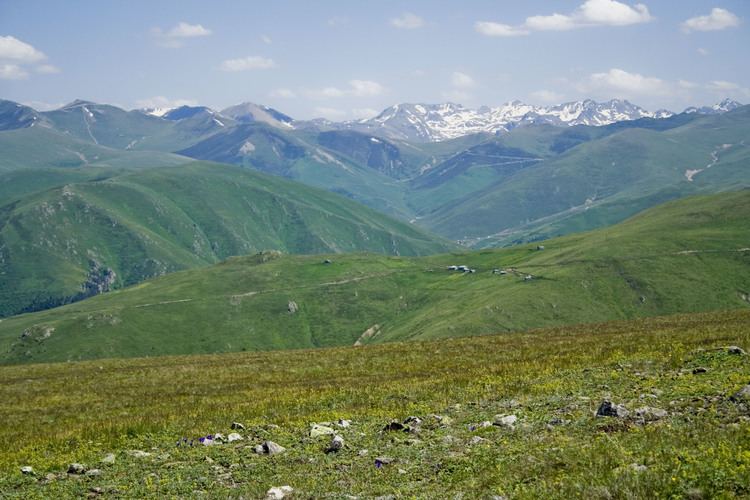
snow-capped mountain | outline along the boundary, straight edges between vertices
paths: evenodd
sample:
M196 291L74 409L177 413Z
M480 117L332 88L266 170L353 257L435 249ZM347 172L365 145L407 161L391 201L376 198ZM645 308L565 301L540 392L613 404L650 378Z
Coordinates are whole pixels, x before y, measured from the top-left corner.
M455 138L474 133L484 132L489 133L505 132L521 124L544 123L561 126L586 125L599 126L621 121L643 118L665 118L671 116L671 112L664 110L650 112L625 100L615 99L601 103L588 99L548 107L525 104L519 101L512 101L498 107L484 107L473 109L450 103L432 105L422 104L400 104L390 107L374 118L342 123L342 127L398 139L432 142Z
M718 114L734 110L742 105L741 103L727 98L711 106L693 107L689 107L684 110L684 113L713 114Z
M227 116L241 123L262 122L281 129L293 129L293 119L290 117L270 107L247 102L229 107L221 111L222 115Z

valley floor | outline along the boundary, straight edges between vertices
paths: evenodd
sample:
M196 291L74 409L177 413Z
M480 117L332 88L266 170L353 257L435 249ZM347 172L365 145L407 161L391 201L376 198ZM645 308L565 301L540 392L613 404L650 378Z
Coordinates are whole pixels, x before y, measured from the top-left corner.
M271 487L290 485L293 498L368 498L387 495L397 498L575 498L729 498L750 496L750 388L750 357L740 349L750 347L750 311L745 310L654 318L481 337L330 349L151 358L0 367L0 450L0 497L20 498L189 496L263 498ZM310 436L313 423L321 423L343 438L343 448L327 453L332 435ZM203 446L198 438L217 434L239 433L241 441ZM286 450L273 456L255 453L256 446L271 440ZM603 401L612 401L617 416L595 416ZM77 473L66 473L73 462L83 466ZM21 474L21 466L33 466L33 474ZM243 423L244 429L230 429L232 422Z

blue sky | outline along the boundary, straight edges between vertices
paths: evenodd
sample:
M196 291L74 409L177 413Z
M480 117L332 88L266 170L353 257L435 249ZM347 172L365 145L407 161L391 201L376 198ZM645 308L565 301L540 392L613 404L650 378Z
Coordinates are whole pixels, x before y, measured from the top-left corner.
M678 111L689 105L713 103L726 96L750 103L750 2L743 0L704 1L694 0L626 0L520 1L486 0L440 1L209 1L0 1L0 97L30 104L43 110L78 98L115 104L127 108L188 103L221 108L244 101L268 104L297 118L324 117L341 120L367 116L397 102L457 102L468 106L495 105L515 99L539 105L589 97L597 99L626 98L649 109L666 108Z

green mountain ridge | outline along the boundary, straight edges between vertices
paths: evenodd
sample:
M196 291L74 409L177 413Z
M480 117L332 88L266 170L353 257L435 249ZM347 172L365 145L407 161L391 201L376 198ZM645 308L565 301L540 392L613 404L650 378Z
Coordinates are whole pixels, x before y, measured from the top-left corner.
M750 189L731 193L678 200L646 211L616 226L546 241L543 251L530 244L503 249L412 258L365 254L305 256L260 255L232 258L214 266L175 273L60 308L6 319L0 323L0 348L3 363L58 361L98 358L320 347L485 334L567 324L748 307L750 272ZM465 265L477 271L466 274L446 269L452 265ZM495 274L493 269L503 269L507 274Z
M341 197L282 179L227 165L195 162L187 165L123 171L116 174L109 170L99 179L88 178L82 170L69 171L68 177L50 179L47 191L34 192L0 207L0 315L5 316L27 310L58 305L92 292L130 285L151 277L182 269L204 266L232 256L271 250L307 254L352 251L370 251L388 254L421 255L451 249L454 245L439 240L408 224L394 220ZM17 174L10 179L23 187L33 181ZM60 187L53 187L54 182L71 181Z

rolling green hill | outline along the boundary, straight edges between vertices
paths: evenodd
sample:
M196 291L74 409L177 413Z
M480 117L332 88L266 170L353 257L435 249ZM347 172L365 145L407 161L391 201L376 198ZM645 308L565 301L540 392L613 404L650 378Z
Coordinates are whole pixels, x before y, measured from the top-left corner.
M99 291L128 285L175 270L204 266L232 256L272 249L292 253L305 253L369 251L395 255L419 255L444 251L453 247L407 224L398 222L346 199L282 179L227 165L195 162L181 167L162 167L91 178L88 170L72 170L68 177L51 176L48 185L65 180L65 185L33 193L0 207L0 315L7 315L66 302ZM18 175L11 179L21 188L30 182L28 176Z
M750 190L723 195L685 199L654 208L613 227L547 241L542 251L533 246L417 258L354 254L329 256L333 263L323 264L324 256L281 256L264 254L230 259L215 266L173 274L60 308L6 319L0 323L0 350L6 363L73 360L90 358L298 348L475 335L554 325L612 320L672 313L748 307L750 272ZM477 273L459 273L445 269L450 265L468 265ZM493 274L495 268L507 270L505 275Z

